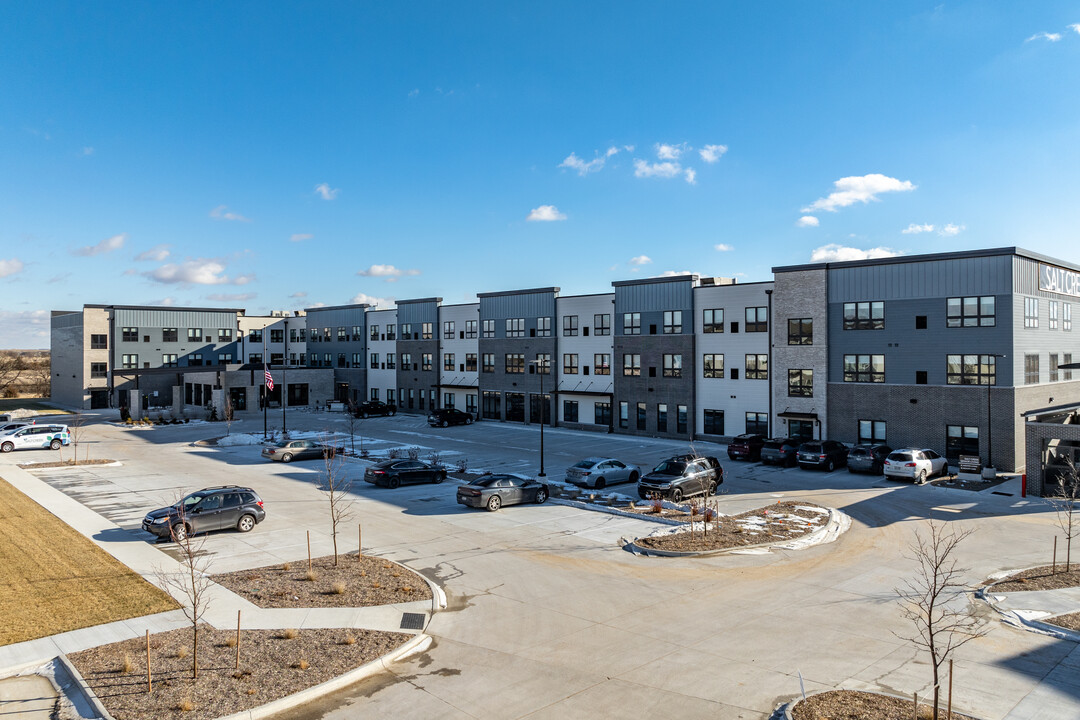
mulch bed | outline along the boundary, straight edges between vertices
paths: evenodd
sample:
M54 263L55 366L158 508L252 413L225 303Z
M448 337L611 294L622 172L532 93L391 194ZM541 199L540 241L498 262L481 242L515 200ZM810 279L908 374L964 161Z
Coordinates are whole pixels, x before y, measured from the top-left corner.
M637 545L652 549L680 552L707 551L791 540L823 528L829 517L828 511L810 503L787 501L737 515L720 517L718 530L714 522L710 522L707 534L702 535L700 522L695 524L696 529L692 538L691 533L682 530L643 537L634 541Z
M870 693L845 690L825 692L813 695L795 705L791 714L794 720L911 720L914 716L914 702L908 700ZM932 705L919 702L918 719L927 720L933 717ZM951 717L957 720L976 720L970 716L960 714L954 710ZM943 697L939 709L939 718L945 719L945 705Z
M412 636L401 633L349 629L255 630L241 632L240 671L235 670L235 636L235 631L199 627L199 680L192 680L191 628L150 635L153 693L146 693L146 646L144 637L101 646L67 656L116 720L172 718L207 720L247 710L318 684L378 658L408 641ZM184 703L190 703L191 710L181 709ZM296 633L290 640L286 633Z
M308 580L308 562L303 561L232 572L213 576L214 581L262 608L329 607L363 607L432 599L431 589L422 577L403 567L366 554L358 563L356 553L339 555L338 566L334 566L333 555L312 559L314 580Z
M81 460L76 463L74 460L69 460L53 462L36 462L18 463L17 466L22 469L31 470L65 467L71 467L89 465L102 465L115 463L117 460L109 459L91 459L87 460Z
M1080 611L1042 620L1042 622L1054 625L1080 633Z
M1052 572L1052 566L1044 566L1021 571L993 584L992 592L1010 592L1067 588L1080 586L1080 563L1072 563L1070 572L1064 572L1065 563L1058 563L1056 573Z
M929 480L928 484L955 489L959 489L973 491L982 491L1002 484L1013 478L1004 476L991 480L984 480L968 481L962 480L956 475L951 475L945 477Z

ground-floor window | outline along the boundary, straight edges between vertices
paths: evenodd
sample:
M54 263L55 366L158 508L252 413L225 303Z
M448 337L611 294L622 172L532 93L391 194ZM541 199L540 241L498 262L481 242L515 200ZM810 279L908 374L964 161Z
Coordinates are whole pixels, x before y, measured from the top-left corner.
M677 433L681 435L688 433L688 410L686 405L677 405Z
M668 412L667 404L658 404L657 409L657 431L663 433L668 432L667 420Z
M233 411L242 411L246 410L246 402L247 392L245 387L234 387L229 389L229 399Z
M704 424L703 431L706 434L719 435L725 435L724 416L724 410L704 409Z
M536 394L530 394L530 423L541 423L541 411L543 414L543 423L550 425L551 421L550 412L551 408L550 399L550 395L546 394L542 395Z
M413 388L408 389L407 406L408 409L413 409L415 400L415 392Z
M564 422L570 422L574 423L578 422L579 412L579 405L577 401L564 400L563 407L563 418Z
M309 402L309 385L305 383L291 384L288 385L288 406L306 406Z
M370 393L370 400L375 401L379 399L379 388L371 388Z
M858 442L861 444L874 444L886 442L886 421L858 420Z
M425 396L426 394L424 390L420 390L419 395L419 409L422 410L425 408Z
M396 400L395 396L396 393L394 388L388 388L387 391L387 401L386 401L388 405L394 405Z
M814 423L810 420L788 420L788 436L799 441L810 441L814 439Z
M646 419L647 407L646 403L640 402L637 405L636 428L640 431L646 430Z
M454 393L448 393L444 393L443 402L443 407L449 409L455 408L455 397Z
M745 429L745 433L768 435L768 414L764 413L746 412Z
M500 408L500 393L493 391L483 391L482 396L482 417L486 419L492 419L497 420L501 419Z
M610 426L612 422L612 411L610 402L596 402L594 405L594 423L598 425Z
M466 394L466 411L471 415L475 415L477 411L477 395L473 394Z
M951 460L956 460L962 455L979 456L979 428L974 426L947 425L946 457Z
M622 401L619 404L619 427L622 429L628 429L628 422L629 407L628 402Z
M506 393L505 399L506 403L506 421L512 421L523 422L525 417L524 414L524 393Z

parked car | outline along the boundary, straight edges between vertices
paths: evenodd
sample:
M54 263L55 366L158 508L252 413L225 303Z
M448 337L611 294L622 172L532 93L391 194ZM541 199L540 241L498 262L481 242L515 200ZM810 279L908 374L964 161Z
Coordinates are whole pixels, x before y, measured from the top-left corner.
M67 425L47 424L36 424L22 427L8 431L0 436L0 452L11 452L15 450L48 448L54 450L58 450L63 446L70 444L70 433Z
M441 483L446 479L447 473L445 466L420 460L400 459L393 459L380 462L366 469L364 475L364 481L383 487L396 488L403 484L422 482Z
M597 489L602 489L608 485L626 482L636 482L640 476L640 469L634 465L628 465L616 459L599 457L590 457L580 461L566 470L565 478L567 482Z
M753 461L759 461L761 458L761 452L766 439L763 435L757 434L743 434L735 437L729 444L727 451L730 460L742 459Z
M638 496L643 499L658 496L679 503L683 498L698 495L714 495L717 488L723 481L723 469L715 457L696 457L683 455L671 458L662 462L638 481Z
M36 424L32 421L12 421L0 424L0 435L26 426Z
M886 458L883 468L885 476L891 478L913 479L917 484L924 484L929 477L940 475L947 475L949 471L947 459L930 449L905 448L894 451Z
M322 459L327 451L332 448L334 452L343 452L343 447L332 447L324 443L310 440L292 440L279 443L272 447L267 447L262 450L261 455L274 461L288 463L294 460L317 459Z
M174 505L152 511L144 517L142 529L161 538L171 538L181 543L190 535L210 531L233 528L242 533L248 532L265 519L264 503L252 488L236 486L219 486L203 489L188 495Z
M797 463L797 454L801 441L794 438L773 438L765 441L760 451L760 460L765 465L776 464L788 467L794 467Z
M847 465L850 473L863 472L879 475L883 473L884 464L885 460L892 451L890 447L884 444L862 444L852 447L848 454Z
M837 441L829 440L805 442L799 448L797 456L799 466L805 469L813 468L831 471L846 463L849 450L847 446Z
M468 425L473 423L473 415L453 408L433 409L427 419L430 426L448 427L450 425Z
M548 499L549 491L546 485L533 479L527 479L505 474L489 474L481 477L457 489L457 502L466 506L479 508L483 507L490 511L498 511L502 506L533 502L542 504Z
M356 408L355 416L359 418L366 418L374 416L392 416L396 414L396 407L377 400L371 400L360 403Z

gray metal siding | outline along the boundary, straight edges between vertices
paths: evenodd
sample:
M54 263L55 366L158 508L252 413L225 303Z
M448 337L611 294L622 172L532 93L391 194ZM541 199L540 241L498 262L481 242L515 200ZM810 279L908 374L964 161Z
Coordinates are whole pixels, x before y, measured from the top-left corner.
M405 303L397 306L397 321L399 325L404 324L410 324L415 325L427 322L432 323L433 327L438 321L438 303L434 301L429 302L413 303ZM414 332L419 332L419 328L414 328Z
M366 309L362 307L346 308L327 310L309 310L307 316L307 327L333 327L343 326L351 329L353 325L364 327L366 323Z
M695 320L693 298L693 284L689 281L683 282L663 282L615 287L615 316L613 320L615 335L623 335L623 313L641 312L641 335L649 335L650 325L656 325L656 335L663 333L663 312L668 311L682 311L682 334L693 334Z
M906 262L884 265L830 268L828 272L829 303L860 300L888 300L979 295L1003 295L1011 293L1013 285L1013 256L999 256Z
M140 309L118 308L113 311L111 361L112 368L121 369L123 354L138 354L139 368L148 362L151 368L161 367L163 354L177 354L179 365L187 365L189 355L196 353L202 354L203 365L216 363L218 353L236 345L234 341L218 344L218 329L229 329L234 338L237 327L237 317L235 312L188 311L181 309ZM137 327L139 340L135 342L124 342L122 331L123 327ZM164 342L162 338L162 328L177 328L177 342ZM187 332L190 327L203 330L199 341L188 341ZM143 338L149 336L149 342L143 342ZM211 337L210 343L205 341L204 337ZM234 359L238 351L233 347Z
M505 325L502 321L511 318L526 318L526 330L536 328L535 319L539 317L548 317L552 319L552 327L554 332L556 311L555 295L552 291L542 293L530 293L480 298L480 320L496 320L497 337L504 337Z

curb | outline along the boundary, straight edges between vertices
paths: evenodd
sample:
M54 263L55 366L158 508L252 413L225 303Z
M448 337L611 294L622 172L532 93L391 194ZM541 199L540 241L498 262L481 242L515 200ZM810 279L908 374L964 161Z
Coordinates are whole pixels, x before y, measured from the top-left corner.
M1026 617L1021 613L1025 611L1007 610L1001 608L988 592L998 583L980 588L974 594L976 598L983 601L1000 615L1003 622L1012 626L1032 632L1053 637L1064 640L1080 643L1080 632L1071 630L1037 619ZM1045 614L1044 618L1056 617L1071 613L1058 613L1057 615ZM1026 611L1027 612L1042 612L1040 611Z
M792 712L797 705L801 702L804 698L798 697L793 700L789 701L778 708L782 713L783 720L794 720ZM866 690L855 690L852 692L857 692L908 701L912 701L912 698L890 693L881 692ZM846 688L834 688L832 689L814 691L806 694L805 698L829 692L835 692ZM969 718L973 718L978 717L957 709L954 705L953 714L959 713Z
M65 695L77 694L84 700L98 720L115 720L111 714L105 709L104 705L90 686L76 668L68 659L66 654L61 654L56 658L69 675L71 680L70 685L65 688Z
M548 502L552 504L579 508L591 511L604 513L661 524L673 526L680 526L686 524L680 521L661 517L654 517L649 515L626 512L613 507L597 505L580 501L549 497Z
M705 551L669 551L646 548L637 544L635 540L622 539L625 548L637 555L661 557L707 557L732 553L739 551L778 547L790 541L782 541L738 546ZM838 529L843 525L843 518L847 517L844 513L834 508L829 508L829 519L825 526L813 532L795 539L808 541L813 540L808 546L819 544L821 538Z

